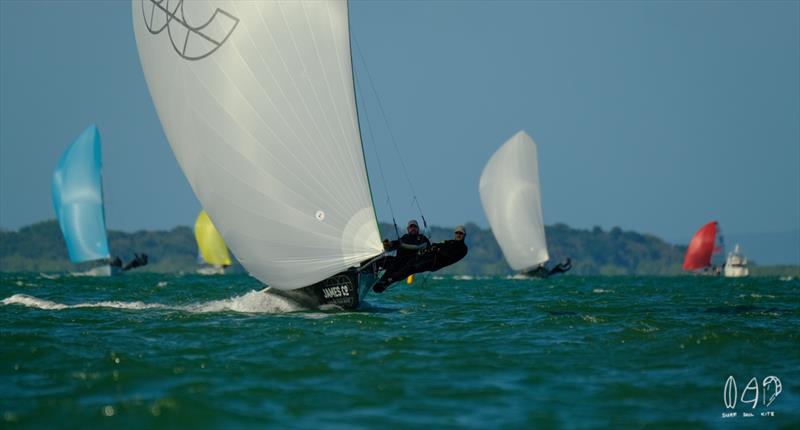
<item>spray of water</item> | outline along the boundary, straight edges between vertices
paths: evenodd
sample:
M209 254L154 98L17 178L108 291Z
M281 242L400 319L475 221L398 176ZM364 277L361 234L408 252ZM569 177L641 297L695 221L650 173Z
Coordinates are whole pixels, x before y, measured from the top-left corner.
M16 294L2 300L2 305L18 305L47 310L59 310L83 308L107 308L137 310L150 309L161 309L182 311L192 313L235 312L248 313L286 313L307 310L297 304L283 297L269 293L269 291L251 291L243 295L225 299L186 305L169 305L158 303L146 303L139 301L126 302L120 301L108 301L73 304L64 304L51 301L24 294Z

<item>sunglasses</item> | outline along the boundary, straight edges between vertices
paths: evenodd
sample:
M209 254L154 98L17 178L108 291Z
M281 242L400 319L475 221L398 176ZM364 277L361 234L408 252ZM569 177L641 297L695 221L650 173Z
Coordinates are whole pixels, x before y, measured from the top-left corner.
M463 235L466 233L458 231L454 233L457 235Z

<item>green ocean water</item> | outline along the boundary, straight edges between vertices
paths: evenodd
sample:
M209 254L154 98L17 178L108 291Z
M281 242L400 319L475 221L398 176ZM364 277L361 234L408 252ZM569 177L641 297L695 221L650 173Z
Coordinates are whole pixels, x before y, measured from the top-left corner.
M725 279L721 278L563 277L548 280L474 279L427 277L368 297L366 308L357 312L304 310L258 291L261 284L246 275L208 277L138 274L102 279L0 273L0 408L3 428L102 428L125 429L160 428L301 428L305 429L446 428L800 428L800 280L771 278ZM726 408L724 387L732 375L736 385L736 405ZM780 393L767 405L777 390L775 383L762 384L771 375L781 380ZM746 388L753 377L760 391Z

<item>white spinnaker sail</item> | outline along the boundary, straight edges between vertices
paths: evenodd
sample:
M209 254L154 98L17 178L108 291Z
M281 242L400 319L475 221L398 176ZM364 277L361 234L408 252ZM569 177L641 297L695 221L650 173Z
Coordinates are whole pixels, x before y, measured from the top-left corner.
M346 2L300 1L231 1L133 0L133 25L141 62L152 98L168 140L195 193L235 255L250 273L269 286L285 290L308 286L383 252L363 155L356 111L350 50L347 6Z
M484 169L480 179L480 195L483 207L495 237L509 265L516 271L532 268L549 260L546 242L541 204L537 149L536 145L527 133L520 131L500 147L490 159Z

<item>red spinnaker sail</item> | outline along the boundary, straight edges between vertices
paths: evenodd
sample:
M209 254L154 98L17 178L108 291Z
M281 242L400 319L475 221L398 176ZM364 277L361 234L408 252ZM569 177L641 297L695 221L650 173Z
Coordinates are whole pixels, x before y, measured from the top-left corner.
M715 249L716 241L716 237L718 230L718 224L715 220L708 223L699 229L692 238L687 251L683 265L683 269L687 271L702 269L711 265L711 261L712 255Z

